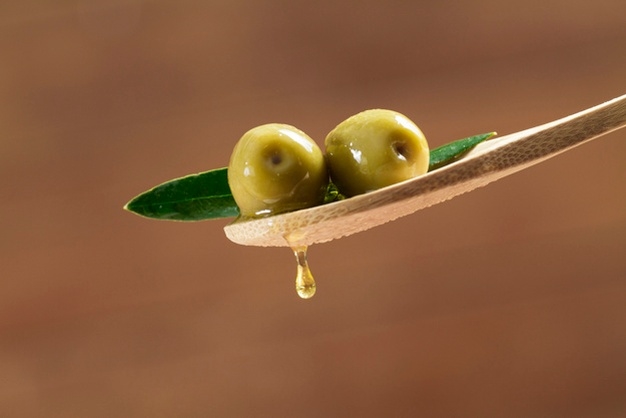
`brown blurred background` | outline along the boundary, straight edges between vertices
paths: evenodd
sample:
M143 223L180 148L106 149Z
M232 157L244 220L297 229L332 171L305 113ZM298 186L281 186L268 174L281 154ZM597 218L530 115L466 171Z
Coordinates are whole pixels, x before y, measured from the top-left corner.
M626 409L626 130L619 131L488 187L367 232L312 248L308 256L319 285L314 299L302 301L294 294L295 260L287 249L240 247L225 239L223 220L188 224L150 221L121 210L133 195L170 178L226 165L234 142L249 128L267 122L291 123L322 142L326 133L347 116L367 108L385 107L404 112L422 127L432 147L468 135L494 130L503 135L558 118L626 93L626 1L359 1L333 2L156 0L136 1L13 0L0 3L0 417L466 417L622 417Z

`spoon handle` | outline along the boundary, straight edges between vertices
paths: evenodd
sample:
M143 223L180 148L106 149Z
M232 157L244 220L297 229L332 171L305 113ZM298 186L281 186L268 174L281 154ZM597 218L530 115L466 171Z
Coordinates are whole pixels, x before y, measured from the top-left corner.
M626 126L626 94L617 98L602 104L552 122L498 138L481 144L468 154L467 158L489 153L489 158L484 160L492 164L496 167L488 167L499 171L503 169L513 168L522 169L539 162L618 129Z
M244 245L271 246L298 246L324 242L366 230L470 191L550 158L584 143L626 126L626 94L610 101L549 123L497 138L482 143L460 160L419 177L372 192L329 204L261 219L234 223L225 227L226 236L234 242Z

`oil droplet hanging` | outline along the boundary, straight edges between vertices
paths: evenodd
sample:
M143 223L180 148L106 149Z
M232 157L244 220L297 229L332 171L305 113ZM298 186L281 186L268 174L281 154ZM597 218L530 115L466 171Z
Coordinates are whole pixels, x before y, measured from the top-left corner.
M307 299L313 297L316 291L316 284L307 262L307 246L301 246L299 247L294 247L293 249L297 262L297 274L295 282L297 294L302 298Z

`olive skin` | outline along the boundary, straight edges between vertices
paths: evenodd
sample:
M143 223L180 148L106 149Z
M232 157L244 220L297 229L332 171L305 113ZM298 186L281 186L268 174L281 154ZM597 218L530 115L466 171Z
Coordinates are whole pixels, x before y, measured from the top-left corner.
M323 202L329 179L324 155L318 145L307 135L295 127L284 124L272 123L259 126L250 130L244 134L234 147L227 170L229 186L243 218L256 218L316 206Z
M368 192L421 175L428 171L429 159L429 148L425 137L421 130L407 117L397 112L384 109L370 109L354 115L342 122L328 134L325 140L326 156L330 176L340 193L348 197Z

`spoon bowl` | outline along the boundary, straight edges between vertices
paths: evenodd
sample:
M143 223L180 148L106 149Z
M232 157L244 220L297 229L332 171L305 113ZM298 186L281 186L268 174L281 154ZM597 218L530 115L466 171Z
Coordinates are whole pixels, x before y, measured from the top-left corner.
M224 228L227 238L240 245L292 247L305 246L325 242L364 231L486 185L494 181L541 162L584 143L626 126L626 94L607 102L555 121L483 142L458 161L415 178L371 192L328 204L292 212L254 220L236 221Z

